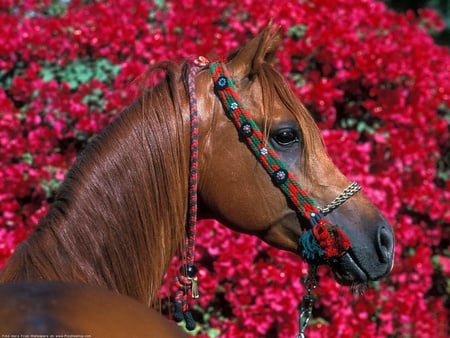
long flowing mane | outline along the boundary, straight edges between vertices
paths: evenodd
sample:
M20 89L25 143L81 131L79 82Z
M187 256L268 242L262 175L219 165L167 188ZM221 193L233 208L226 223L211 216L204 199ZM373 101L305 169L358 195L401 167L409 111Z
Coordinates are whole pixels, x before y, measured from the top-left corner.
M47 215L38 225L34 233L18 247L15 254L0 275L0 282L16 280L50 280L77 281L106 287L150 304L170 260L184 239L187 204L187 181L189 164L187 98L184 86L185 76L178 66L172 63L162 63L156 67L166 73L163 79L129 107L88 146L68 173Z

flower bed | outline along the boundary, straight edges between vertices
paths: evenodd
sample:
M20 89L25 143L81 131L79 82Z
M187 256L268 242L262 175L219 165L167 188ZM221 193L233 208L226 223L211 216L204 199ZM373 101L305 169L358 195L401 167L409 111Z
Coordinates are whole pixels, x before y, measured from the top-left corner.
M176 1L75 1L23 0L18 6L15 1L1 1L0 8L1 33L0 38L0 266L10 256L16 245L26 237L46 210L65 172L85 143L134 98L137 92L133 80L152 64L165 59L183 60L212 51L221 57L257 33L271 19L283 29L283 47L277 55L279 68L319 122L329 153L345 174L361 183L366 193L394 225L396 236L396 262L392 274L359 296L336 284L327 268L320 269L321 281L309 337L335 336L340 337L447 337L450 260L449 256L450 190L449 176L450 56L448 48L436 46L428 33L442 28L443 23L432 10L401 15L387 9L383 3L371 0L287 1L281 7L267 1L208 1L204 0ZM207 337L292 337L296 332L299 301L304 291L300 281L307 267L296 256L269 247L255 238L237 234L215 223L202 223L198 230L198 259L202 264L200 290L202 295L195 313L199 320L197 335ZM169 294L163 287L162 296Z

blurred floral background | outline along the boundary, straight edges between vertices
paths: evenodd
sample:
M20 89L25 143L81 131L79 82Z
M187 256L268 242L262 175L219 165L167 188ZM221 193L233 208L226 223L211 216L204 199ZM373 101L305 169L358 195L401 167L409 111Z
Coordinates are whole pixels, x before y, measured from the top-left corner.
M330 155L345 174L357 181L394 226L396 237L396 262L392 274L359 295L337 284L326 267L320 269L321 280L308 337L447 337L450 281L450 253L449 249L450 199L449 167L450 77L449 29L450 7L446 1L304 0L277 1L231 0L138 1L130 0L98 1L90 0L0 0L0 267L44 214L68 168L87 142L139 94L135 79L156 62L168 59L182 61L200 55L222 57L258 33L271 20L282 28L283 42L275 63L319 124ZM200 299L194 310L198 325L193 333L199 337L293 337L297 331L298 306L304 291L301 281L307 269L298 256L268 247L256 238L235 233L214 222L203 222L198 229L198 260L201 266ZM171 269L161 291L162 309L173 294L170 290Z

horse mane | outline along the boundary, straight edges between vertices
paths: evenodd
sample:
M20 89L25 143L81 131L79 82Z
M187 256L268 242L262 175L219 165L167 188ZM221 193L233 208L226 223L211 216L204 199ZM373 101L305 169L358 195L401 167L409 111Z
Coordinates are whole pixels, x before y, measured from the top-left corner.
M40 222L29 238L19 246L0 275L0 282L15 280L51 280L74 281L103 286L150 304L159 286L168 263L175 253L183 245L187 210L187 193L189 165L189 120L186 88L179 85L186 82L185 73L175 63L165 62L157 65L152 71L162 70L165 74L163 79L125 110L91 142L78 158L67 174L47 215Z

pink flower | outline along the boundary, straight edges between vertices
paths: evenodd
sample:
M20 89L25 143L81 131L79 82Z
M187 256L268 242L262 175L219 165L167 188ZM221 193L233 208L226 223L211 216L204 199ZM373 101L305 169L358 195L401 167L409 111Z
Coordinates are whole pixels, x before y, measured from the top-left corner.
M442 30L444 23L436 12L429 9L403 15L388 9L384 3L372 0L286 1L280 7L269 1L190 0L179 6L177 2L134 1L96 2L71 1L62 15L48 16L49 1L9 1L0 3L2 30L0 37L0 129L0 266L48 209L48 201L81 147L142 92L141 76L149 66L167 58L179 61L213 53L219 59L257 33L271 19L282 28L282 42L276 65L318 122L330 156L344 173L361 184L365 192L395 226L396 240L396 264L391 275L358 297L337 284L328 268L319 269L321 280L308 336L367 337L405 336L446 337L448 319L443 296L438 293L437 271L448 278L450 268L445 240L450 219L448 165L444 159L448 149L449 132L446 117L450 103L450 57L448 48L437 46L427 33ZM306 272L306 265L295 255L271 248L254 237L236 234L213 220L199 223L197 257L200 267L200 298L196 308L202 319L199 336L244 337L266 336L289 337L296 335L299 303L304 292L300 279ZM178 271L174 260L161 293L165 297L172 295L171 279ZM85 79L67 65L76 65L95 74ZM116 76L111 76L99 60L107 60L108 65L121 68Z

